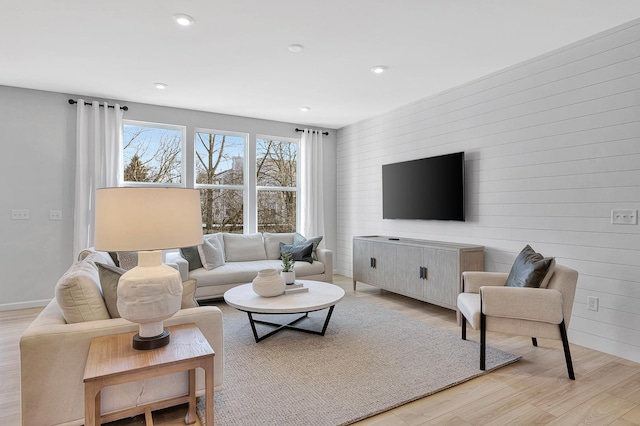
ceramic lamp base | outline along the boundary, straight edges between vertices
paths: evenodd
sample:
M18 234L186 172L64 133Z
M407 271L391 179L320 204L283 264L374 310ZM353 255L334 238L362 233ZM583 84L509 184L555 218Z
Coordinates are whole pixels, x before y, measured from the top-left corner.
M133 336L133 348L139 350L149 350L159 348L168 345L170 341L170 334L168 330L164 330L160 335L152 337L142 337L138 334Z

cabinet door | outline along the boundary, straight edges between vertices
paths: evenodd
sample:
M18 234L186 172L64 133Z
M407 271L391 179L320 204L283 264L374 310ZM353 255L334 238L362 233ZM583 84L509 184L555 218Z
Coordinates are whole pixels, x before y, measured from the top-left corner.
M459 267L458 252L454 250L435 250L434 257L435 263L430 275L429 298L433 303L453 309L457 308L456 307L459 284Z
M373 255L372 242L354 239L353 244L353 279L360 282L369 283L369 272L371 268L371 259Z
M397 270L396 265L396 244L384 243L373 243L373 252L374 266L369 270L371 284L380 286L386 289L392 290L396 281L395 275Z
M398 245L396 255L396 277L394 285L394 289L401 294L419 299L423 299L425 290L426 281L420 277L420 267L424 265L424 248L405 245Z
M372 285L390 289L392 285L395 281L394 277L396 256L396 248L394 244L389 244L372 241L358 240L354 240L353 247L353 272L355 280Z

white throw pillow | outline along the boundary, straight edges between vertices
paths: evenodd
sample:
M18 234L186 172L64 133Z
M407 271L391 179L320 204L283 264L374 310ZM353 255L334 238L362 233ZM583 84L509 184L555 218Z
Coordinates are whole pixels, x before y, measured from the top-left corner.
M225 260L222 246L218 238L214 237L213 238L203 239L203 244L198 246L198 250L203 267L207 270L211 270L216 268L225 264Z
M224 242L225 258L227 262L249 261L260 260L267 260L262 234L258 233L252 234L234 234L226 233L223 234Z
M73 264L58 281L55 287L55 296L64 318L67 323L75 323L98 320L109 319L110 316L105 304L102 294L99 287L99 277L97 267L90 261L84 260Z
M214 233L212 234L207 234L203 235L203 240L211 239L215 238L219 241L220 245L222 248L223 256L224 254L224 242L223 233Z

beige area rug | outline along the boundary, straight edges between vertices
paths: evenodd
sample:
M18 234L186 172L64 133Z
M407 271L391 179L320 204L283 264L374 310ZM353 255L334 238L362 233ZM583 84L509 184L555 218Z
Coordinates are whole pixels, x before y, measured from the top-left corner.
M286 330L255 344L246 313L238 311L221 302L212 304L219 306L223 312L225 340L225 373L223 390L215 394L215 422L217 426L277 426L345 425L369 417L469 380L486 373L479 369L479 343L472 341L462 341L460 336L389 309L348 295L336 305L325 337ZM487 352L487 372L516 361L519 357L488 347ZM296 326L321 330L327 310L311 313ZM258 325L260 335L270 331L270 327ZM201 415L204 408L202 400L198 406ZM272 322L275 316L261 316Z

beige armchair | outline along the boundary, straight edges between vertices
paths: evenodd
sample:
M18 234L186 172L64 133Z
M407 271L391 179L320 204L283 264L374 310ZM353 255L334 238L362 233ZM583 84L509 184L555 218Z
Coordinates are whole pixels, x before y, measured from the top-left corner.
M562 340L569 378L575 380L566 330L571 316L578 275L577 271L561 265L556 265L546 288L521 288L504 286L509 274L505 273L481 272L466 271L462 275L463 292L458 296L457 306L462 316L462 339L466 340L466 323L469 322L474 329L480 329L480 369L485 371L486 331L530 336L534 346L538 346L536 337Z

